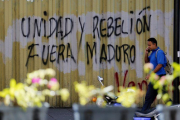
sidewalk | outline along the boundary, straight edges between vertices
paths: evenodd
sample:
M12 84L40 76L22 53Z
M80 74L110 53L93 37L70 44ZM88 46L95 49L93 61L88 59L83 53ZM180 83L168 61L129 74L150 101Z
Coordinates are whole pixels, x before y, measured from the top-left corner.
M46 120L74 120L73 112L72 108L49 108L47 118Z

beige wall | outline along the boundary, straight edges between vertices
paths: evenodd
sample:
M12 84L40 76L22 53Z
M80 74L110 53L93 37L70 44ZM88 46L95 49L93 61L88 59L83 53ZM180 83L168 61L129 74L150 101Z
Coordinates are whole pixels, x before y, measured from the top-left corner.
M59 97L47 98L47 101L53 106L61 106L66 107L71 106L73 102L77 102L77 95L74 91L73 82L85 80L88 84L92 84L98 87L102 86L97 80L98 75L104 78L104 85L116 85L115 79L119 79L120 85L124 85L125 87L134 85L141 89L146 90L147 81L144 80L145 75L143 71L144 60L143 59L148 37L153 37L157 38L160 48L167 52L167 56L172 63L173 57L173 4L174 0L32 0L3 0L5 1L0 0L0 90L8 86L10 78L15 78L18 82L22 82L26 76L26 73L39 69L52 68L57 72L56 78L60 81L61 87L65 87L69 89L71 93L71 97L66 103L62 103ZM137 106L142 106L144 98L140 98L142 102ZM154 105L158 103L160 101L156 101ZM115 92L118 90L115 87ZM91 59L91 54L93 55Z

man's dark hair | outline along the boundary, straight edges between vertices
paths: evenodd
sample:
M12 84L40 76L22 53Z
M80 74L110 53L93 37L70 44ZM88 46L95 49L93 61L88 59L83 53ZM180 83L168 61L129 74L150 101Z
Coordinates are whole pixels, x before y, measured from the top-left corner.
M148 41L150 41L154 44L155 43L157 47L157 40L154 38L149 38Z

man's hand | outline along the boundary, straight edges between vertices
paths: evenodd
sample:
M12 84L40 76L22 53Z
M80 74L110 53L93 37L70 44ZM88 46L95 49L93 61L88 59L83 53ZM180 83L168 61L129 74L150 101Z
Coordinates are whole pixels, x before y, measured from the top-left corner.
M147 47L145 51L146 54L150 53L149 52L149 48Z
M151 75L147 75L145 78L145 80L148 80L150 76Z

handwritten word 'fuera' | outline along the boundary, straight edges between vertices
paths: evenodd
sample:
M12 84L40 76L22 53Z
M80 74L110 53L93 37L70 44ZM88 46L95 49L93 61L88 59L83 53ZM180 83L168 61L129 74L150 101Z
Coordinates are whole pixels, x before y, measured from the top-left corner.
M59 63L60 57L61 57L64 62L68 62L68 59L67 58L70 57L76 64L76 61L72 53L72 49L71 48L70 43L67 43L66 47L64 44L60 44L59 46L53 45L51 47L51 51L49 54L50 46L51 45L45 46L47 45L43 45L42 57L42 61L44 65L46 65L49 59L49 55L50 57L50 62L52 62L52 63L56 61L58 62L56 63ZM34 58L36 55L38 58L39 54L33 54L32 56L32 51L34 48L35 47L39 47L39 44L32 44L28 47L29 51L29 53L26 64L27 67L30 58ZM66 48L66 61L65 58L65 47ZM47 54L45 54L45 50L47 50ZM55 55L56 57L54 58L53 56ZM55 51L58 49L58 52ZM45 56L46 58L43 57ZM56 58L57 56L57 60Z

